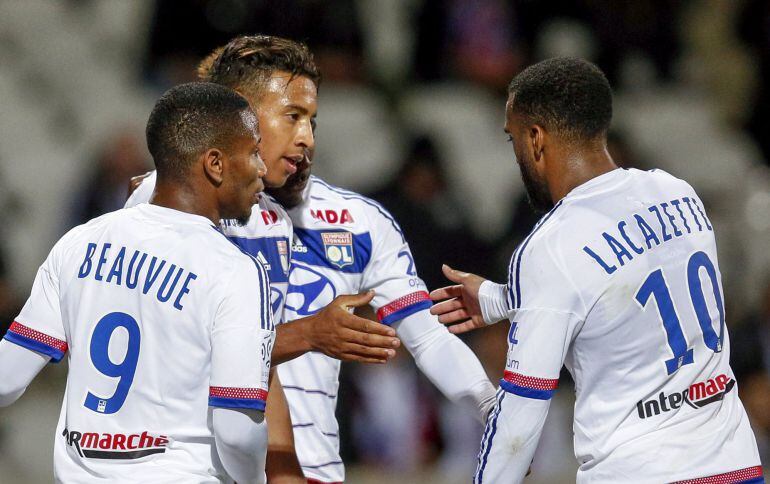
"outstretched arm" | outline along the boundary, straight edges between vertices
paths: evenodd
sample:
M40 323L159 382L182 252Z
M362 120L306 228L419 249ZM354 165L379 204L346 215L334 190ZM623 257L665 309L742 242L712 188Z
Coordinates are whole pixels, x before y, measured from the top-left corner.
M404 345L413 356L418 367L445 396L452 401L472 408L477 411L479 419L483 422L495 402L495 390L479 361L470 348L454 335L450 334L428 311L423 310L413 314L394 324Z
M391 328L354 315L349 312L350 308L362 306L368 304L374 295L373 291L361 294L339 296L323 309L314 315L278 325L276 329L276 340L272 355L273 366L297 357L309 351L319 351L331 357L345 361L356 361L366 363L385 363L395 355L395 350L400 344L395 331Z
M25 391L34 378L49 361L50 357L41 354L19 346L6 340L0 340L0 407L8 406L15 402Z
M446 277L457 285L448 286L432 291L430 295L432 300L436 303L430 310L431 314L437 315L440 322L449 326L449 331L456 334L462 333L486 326L507 318L508 304L505 292L507 286L494 283L474 274L458 271L446 265L441 267Z

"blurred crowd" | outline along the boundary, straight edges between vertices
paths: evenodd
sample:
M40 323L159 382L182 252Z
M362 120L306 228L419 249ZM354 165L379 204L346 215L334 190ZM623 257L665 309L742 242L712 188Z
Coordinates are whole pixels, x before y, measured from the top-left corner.
M319 98L317 172L330 182L364 192L387 207L399 222L411 246L421 276L431 289L445 285L441 263L502 280L509 256L539 218L528 206L511 150L501 130L507 82L531 62L556 55L586 56L603 68L616 92L616 120L608 148L619 166L645 169L660 167L690 181L701 194L717 230L734 370L766 464L770 461L770 265L770 49L770 3L762 0L640 0L628 3L609 0L272 0L148 0L137 3L128 27L104 46L110 56L125 52L127 81L147 103L173 84L194 80L194 65L213 48L242 33L274 34L308 42L323 75ZM442 399L405 353L383 368L344 364L339 410L344 457L349 462L404 472L432 466L462 483L473 467L481 429L474 419ZM67 228L123 206L129 177L152 168L141 134L141 116L120 120L121 103L114 105L118 120L110 130L67 131L88 140L81 145L67 200L58 198L44 202L61 206L49 220L57 227L39 235L44 249ZM570 416L572 400L569 377L565 374L541 451L566 461L563 466L534 462L541 477L569 475L572 470ZM27 268L12 270L16 242L0 234L0 324L8 326L34 276ZM502 375L507 328L500 324L467 337L494 382ZM0 170L0 219L7 226L30 208L40 196ZM61 0L56 4L67 16L88 19L111 15L98 0ZM0 19L0 59L24 51L26 40ZM9 139L0 139L1 168L12 162ZM87 114L78 124L88 126Z

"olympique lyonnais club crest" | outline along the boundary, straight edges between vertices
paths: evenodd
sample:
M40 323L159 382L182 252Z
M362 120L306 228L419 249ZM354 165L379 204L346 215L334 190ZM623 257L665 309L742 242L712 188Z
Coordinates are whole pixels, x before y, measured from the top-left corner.
M354 258L353 234L349 232L323 232L321 235L327 260L332 264L340 268L353 264Z
M280 261L283 270L285 274L288 274L289 265L288 258L288 249L287 242L283 240L277 240L276 243Z

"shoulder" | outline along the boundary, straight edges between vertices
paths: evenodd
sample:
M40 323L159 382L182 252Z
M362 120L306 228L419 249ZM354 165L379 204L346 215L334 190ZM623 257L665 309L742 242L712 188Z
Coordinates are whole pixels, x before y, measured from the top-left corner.
M207 245L215 249L209 252L210 253L208 264L212 266L215 271L223 273L224 277L235 278L254 273L265 274L265 268L255 258L233 242L222 232L212 227L206 237L209 240Z
M556 204L553 209L544 215L529 234L519 245L512 255L509 265L509 296L512 308L530 307L534 306L550 307L559 298L555 293L573 285L575 276L566 256L575 229L565 226L573 224L569 213L571 207L562 201Z
M366 226L368 230L377 232L392 231L398 234L403 240L403 233L395 218L384 206L375 200L355 192L337 187L326 182L317 177L313 177L313 184L311 188L309 205L312 211L314 206L322 207L324 199L339 207L336 214L328 214L341 219L345 214L343 210L347 209L355 224ZM314 213L314 218L321 216L325 217L327 213Z
M131 207L139 204L148 202L156 185L157 177L157 172L153 169L133 191L125 203L125 207Z
M694 189L688 182L669 173L661 169L656 169L645 171L633 169L628 170L637 177L641 183L645 183L658 186L665 189L671 189L688 190L694 193Z

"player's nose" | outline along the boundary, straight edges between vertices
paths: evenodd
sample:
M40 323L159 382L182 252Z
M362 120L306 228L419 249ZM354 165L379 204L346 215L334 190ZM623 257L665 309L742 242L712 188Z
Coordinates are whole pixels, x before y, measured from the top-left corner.
M267 173L267 168L260 154L256 157L258 158L258 162L257 173L258 178L263 178Z
M302 123L297 132L295 140L296 145L304 147L307 150L314 150L314 134L310 120Z

